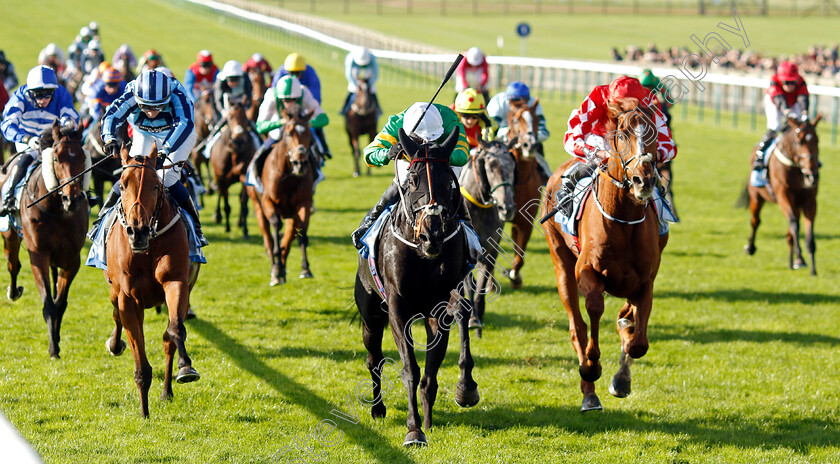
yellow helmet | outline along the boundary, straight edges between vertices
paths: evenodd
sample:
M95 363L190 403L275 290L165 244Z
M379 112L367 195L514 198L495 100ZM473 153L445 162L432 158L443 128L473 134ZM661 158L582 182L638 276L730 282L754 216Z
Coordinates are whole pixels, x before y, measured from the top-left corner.
M284 67L286 71L291 72L300 72L306 70L306 63L304 59L300 54L296 53L290 53L286 58L284 63Z
M457 96L455 102L455 111L459 113L476 114L480 114L484 112L486 108L484 96L474 89L469 88L460 92Z

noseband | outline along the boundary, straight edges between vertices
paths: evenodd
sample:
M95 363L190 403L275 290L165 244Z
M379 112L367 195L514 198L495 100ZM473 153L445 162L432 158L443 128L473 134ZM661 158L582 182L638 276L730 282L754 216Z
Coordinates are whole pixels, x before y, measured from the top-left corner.
M487 185L478 176L477 171L476 158L482 158L489 155L486 155L482 153L474 157L471 157L470 160L475 181L479 188L479 199L474 198L462 185L460 188L461 193L472 203L476 206L484 209L499 205L498 203L492 195L497 189L507 186L514 186L509 182L504 181L494 186ZM489 188L489 192L485 193L485 184ZM488 202L485 195L490 197L490 201Z
M143 225L149 227L151 240L169 230L180 218L180 211L177 211L173 218L167 225L160 229L157 228L158 224L158 216L163 204L163 196L161 193L161 182L155 183L155 189L157 193L157 198L154 210L149 218L149 223ZM145 212L148 213L145 207L140 201L143 185L143 177L146 171L141 171L140 186L135 201L130 208L129 212L138 206ZM124 209L120 200L116 206L118 220L125 230L129 227ZM135 163L123 166L123 169L134 168L145 168L152 169L153 175L157 175L154 168L144 163L140 164Z

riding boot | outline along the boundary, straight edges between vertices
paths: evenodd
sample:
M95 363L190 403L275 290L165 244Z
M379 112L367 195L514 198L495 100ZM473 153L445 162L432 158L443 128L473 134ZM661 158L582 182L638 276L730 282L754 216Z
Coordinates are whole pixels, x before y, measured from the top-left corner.
M253 157L253 161L255 170L255 177L260 178L262 174L262 172L266 158L266 156L270 151L276 141L269 136L268 136L261 146L258 148Z
M777 131L769 129L764 135L759 143L758 148L755 155L755 159L753 163L753 170L759 171L765 169L765 150L776 135Z
M5 196L0 207L0 217L12 214L16 209L15 187L22 181L26 174L28 166L32 163L33 159L28 153L20 154L20 156L6 180L3 191Z
M350 100L353 94L352 93L348 93L343 104L339 114L346 117L348 115L349 111L350 104Z
M597 161L591 161L584 163L575 163L561 176L562 192L556 199L558 203L557 209L565 216L569 217L572 212L575 189L578 182L583 178L591 176L597 166Z
M177 182L168 188L168 191L182 209L190 215L193 220L196 235L201 248L210 244L204 236L201 226L198 212L189 194L184 185L179 182Z
M323 128L319 127L320 128L313 128L313 131L318 138L321 146L324 160L327 159L331 159L332 155L327 144Z
M474 231L474 229L469 211L462 200L458 215L459 220L463 222L467 226ZM476 264L478 256L473 256L472 250L467 250L467 262L468 266L472 267Z
M352 241L357 250L362 248L361 239L368 230L387 207L397 202L399 198L399 190L397 184L391 183L375 206L369 212L363 219L359 227L351 235Z
M116 205L120 198L121 194L119 180L113 184L113 185L106 198L101 206L97 217L91 225L88 236L91 240L93 240L106 216L105 211Z

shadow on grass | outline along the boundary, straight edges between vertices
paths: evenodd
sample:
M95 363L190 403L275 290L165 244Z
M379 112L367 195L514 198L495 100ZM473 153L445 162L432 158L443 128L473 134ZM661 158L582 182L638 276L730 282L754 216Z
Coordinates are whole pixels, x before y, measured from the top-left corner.
M393 462L397 456L401 462L415 462L403 449L393 445L399 437L384 436L361 422L357 424L344 423L331 414L332 410L337 409L343 413L347 412L347 405L335 405L317 395L303 384L277 370L266 365L262 358L251 351L229 335L211 323L201 319L195 319L189 322L189 328L199 334L218 349L233 360L239 368L265 381L288 401L308 411L317 418L334 420L346 437L372 455L377 462ZM367 414L369 408L353 403L361 420L363 414ZM354 385L348 386L347 393L353 393ZM278 444L277 451L283 447Z
M782 304L800 304L804 305L828 303L836 303L839 297L835 294L827 294L800 292L759 291L747 288L737 289L720 289L704 291L669 291L655 292L655 298L676 298L695 302L702 299L708 299L724 301L728 303L743 302L771 302L775 305Z
M657 325L655 330L650 333L651 342L671 340L683 340L703 344L720 343L736 341L742 341L758 343L770 343L774 342L793 343L801 345L829 344L834 345L840 345L840 338L822 334L811 333L784 332L719 329L712 330L695 326L669 325Z
M840 437L837 421L809 418L792 418L788 419L759 417L748 419L735 415L724 417L717 416L688 420L677 420L643 411L630 413L622 411L610 411L581 413L578 407L538 407L520 410L502 406L487 410L484 414L462 414L445 411L435 412L439 424L458 424L489 431L528 427L550 427L587 437L612 432L630 432L643 435L656 432L674 436L683 435L702 447L721 446L732 446L744 449L788 448L806 456L813 448L836 446Z

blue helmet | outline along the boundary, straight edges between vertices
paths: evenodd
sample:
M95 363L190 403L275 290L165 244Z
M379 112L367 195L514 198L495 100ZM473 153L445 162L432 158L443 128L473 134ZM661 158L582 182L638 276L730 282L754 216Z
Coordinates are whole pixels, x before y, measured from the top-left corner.
M530 93L527 85L520 81L510 82L507 87L505 92L508 99L521 99L530 100Z
M56 75L52 68L45 66L36 66L29 71L26 82L28 90L45 89L54 89L58 87L58 83Z
M171 95L171 81L169 77L162 72L155 70L146 70L136 79L135 98L138 104L153 106L163 105L169 102Z

